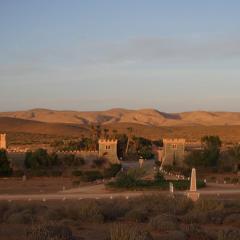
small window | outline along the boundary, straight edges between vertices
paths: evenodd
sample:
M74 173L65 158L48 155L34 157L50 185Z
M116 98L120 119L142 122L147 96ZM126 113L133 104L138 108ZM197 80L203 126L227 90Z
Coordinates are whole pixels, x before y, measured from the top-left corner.
M175 149L177 149L177 144L173 144L172 147Z

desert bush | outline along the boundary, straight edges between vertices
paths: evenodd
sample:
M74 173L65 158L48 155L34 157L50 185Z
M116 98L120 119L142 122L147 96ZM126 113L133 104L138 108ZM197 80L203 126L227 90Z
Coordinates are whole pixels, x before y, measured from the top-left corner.
M161 237L161 240L186 240L187 238L184 232L180 231L172 231L168 233L168 234Z
M232 214L231 214L225 217L223 222L225 226L226 225L230 225L232 226L239 227L240 229L240 213L234 213Z
M22 170L14 170L12 176L15 177L20 177L24 176L24 171Z
M187 214L182 217L182 221L187 224L198 223L206 223L208 220L208 214L205 212L195 211L191 211L187 213Z
M131 226L122 224L115 224L111 226L110 231L110 240L152 240L152 238L150 234L148 232L141 229L135 226Z
M99 171L94 170L90 171L84 171L81 177L79 178L83 181L89 182L99 180L97 179L102 179L103 177L102 173Z
M72 170L72 175L75 176L82 176L83 174L84 173L80 170L74 170L73 172Z
M98 167L99 168L103 166L106 162L106 159L104 158L98 158L94 160L93 161L94 166Z
M231 181L232 184L235 184L239 183L239 179L237 178L232 178Z
M217 240L239 240L240 238L240 230L238 229L232 228L228 228L230 229L225 229L221 230L218 232L218 236Z
M109 168L105 168L103 174L104 178L111 178L116 176L119 171L120 171L122 167L121 164L111 164Z
M127 200L120 198L116 198L118 199L114 199L110 200L110 199L99 200L98 204L105 221L109 221L116 220L119 218L123 217L131 208L130 207L129 201L125 201Z
M43 206L40 206L36 204L32 204L28 203L28 204L13 203L9 203L6 205L1 205L0 209L1 215L0 220L1 218L1 222L4 222L12 224L14 223L19 224L25 224L32 223L38 221L47 209Z
M172 201L174 202L175 206L175 214L181 215L185 214L190 211L193 207L194 205L192 201L188 198L187 198L184 196L177 196L179 197L175 197Z
M126 213L125 218L125 219L136 222L146 222L148 219L148 211L146 209L136 208L137 209L133 209Z
M101 210L96 201L90 200L84 200L79 203L74 205L68 206L66 209L66 214L68 219L76 220L76 221L95 222L101 222L104 220L104 216L102 215Z
M212 211L209 211L208 214L208 222L216 224L222 224L225 217L225 213L226 214L224 210L216 210Z
M198 200L194 206L194 210L202 212L214 211L215 210L220 210L220 211L224 209L224 205L222 201L219 200L201 199L199 201Z
M47 221L48 220L55 221L59 221L63 219L67 218L67 216L66 209L62 207L58 207L58 208L49 209L46 214Z
M57 177L62 176L62 171L58 170L51 170L49 174L49 175L53 177Z
M0 176L10 176L12 174L12 170L10 162L8 159L8 156L6 150L2 149L0 149Z
M178 225L176 217L171 215L161 214L163 215L154 216L156 217L151 218L149 222L149 226L154 230L161 231L169 231L178 230Z
M27 233L27 239L30 240L74 240L74 238L71 231L68 227L64 226L58 225L51 223L52 224L48 224L33 226Z
M178 196L174 198L161 194L153 194L151 195L147 195L136 198L129 201L131 206L132 211L133 210L137 209L143 212L147 212L149 218L152 217L163 214L168 214L172 215L179 214L185 214L185 212L192 208L193 203L182 196Z
M79 180L73 180L72 183L73 188L74 187L79 186L81 181Z
M10 206L9 207L9 203L4 202L0 202L0 222L3 222L4 220L4 216L7 211L8 211Z
M22 210L24 211L14 213L8 216L8 218L6 220L7 223L12 224L28 224L33 222L34 220L34 216L33 216L31 211L29 210Z
M191 224L187 225L184 225L184 231L185 233L188 237L188 239L197 240L212 240L212 237L208 235L200 225L196 224Z

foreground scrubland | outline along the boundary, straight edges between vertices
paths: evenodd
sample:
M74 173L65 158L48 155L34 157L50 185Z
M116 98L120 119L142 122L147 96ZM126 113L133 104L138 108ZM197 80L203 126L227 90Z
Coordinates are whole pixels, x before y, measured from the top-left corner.
M202 199L195 203L193 203L184 197L180 196L174 198L158 194L126 199L127 198L86 200L47 202L0 202L0 239L13 239L48 240L53 239L68 240L72 239L101 240L163 240L240 240L240 200L232 200Z

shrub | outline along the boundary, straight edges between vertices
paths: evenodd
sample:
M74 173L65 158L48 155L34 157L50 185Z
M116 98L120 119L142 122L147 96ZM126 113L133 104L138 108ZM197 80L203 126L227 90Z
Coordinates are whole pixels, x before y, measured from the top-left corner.
M72 170L72 175L75 176L82 176L83 174L84 173L80 170L74 170L73 172Z
M235 214L231 214L225 217L224 222L223 220L224 225L228 224L230 225L231 223L232 227L234 225L235 227L239 227L240 229L240 213L233 213Z
M154 176L154 178L155 182L159 182L160 183L165 181L164 175L159 171L158 170Z
M240 238L240 230L238 229L230 228L228 229L221 230L218 232L218 236L217 240L239 240Z
M32 229L28 232L27 233L27 239L30 240L73 240L74 238L71 231L68 227L54 224L45 224L43 225L39 225L32 227Z
M185 214L182 218L182 221L185 223L189 224L196 223L206 223L208 220L208 214L205 212L193 211L188 212L186 215Z
M198 200L194 206L194 209L201 212L205 212L217 210L222 210L224 209L224 205L222 201L217 200L201 199L199 201Z
M9 162L6 150L2 149L0 149L0 176L10 176L12 173L12 169L10 165L10 162Z
M116 176L119 171L120 171L122 167L121 164L111 164L109 168L104 169L104 173L103 174L104 178L111 178Z
M61 207L60 208L56 208L48 210L46 218L48 219L46 220L57 221L67 218L67 216L66 209Z
M188 239L197 240L210 240L213 238L209 236L208 236L205 231L204 231L200 225L196 224L192 224L188 225L185 225L184 227L184 231L185 233L188 237Z
M131 209L129 202L124 199L120 198L116 198L118 199L111 199L113 200L107 199L101 200L98 202L101 212L104 217L104 220L108 221L108 220L112 221L122 217Z
M26 209L26 210L19 212L14 213L8 216L7 220L6 221L7 223L12 224L28 224L33 222L34 221L33 216L31 212L32 211L30 211Z
M106 159L102 158L98 158L98 159L93 160L94 165L97 167L101 167L106 163Z
M172 231L170 232L166 235L161 238L161 240L186 240L187 238L184 232L180 231Z
M50 173L50 175L54 177L58 177L62 175L62 171L58 170L52 170Z
M66 214L67 218L73 220L78 221L97 222L101 222L104 220L104 216L102 215L100 207L99 207L95 201L89 200L84 200L79 203L80 204L72 205L66 208Z
M232 184L237 184L239 181L239 179L237 178L232 178L231 181Z
M169 215L162 214L155 217L151 218L149 223L150 227L154 230L161 231L170 231L177 230L178 228L177 220L176 217Z
M136 222L146 222L148 218L148 211L146 209L142 209L140 208L138 209L133 209L126 213L125 218L128 220Z
M99 171L94 170L90 171L87 171L83 172L82 177L81 175L81 180L84 181L88 182L95 181L99 179L102 179L103 177L102 173Z
M8 203L4 202L0 202L0 222L3 222L4 221L4 217L5 213L9 210L9 206L10 207Z
M144 231L139 228L135 226L131 226L122 224L114 224L110 229L110 240L152 240L152 238L150 234L146 231Z
M13 171L13 176L16 177L23 177L24 175L24 171L20 170L17 170Z

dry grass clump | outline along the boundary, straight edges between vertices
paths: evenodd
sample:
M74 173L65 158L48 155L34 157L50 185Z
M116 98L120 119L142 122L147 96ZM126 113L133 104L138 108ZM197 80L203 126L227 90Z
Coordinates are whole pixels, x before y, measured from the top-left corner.
M154 216L156 217L151 218L149 222L149 226L154 230L159 231L172 231L177 230L179 229L178 222L176 217L171 215L161 214L163 215Z
M146 209L142 208L137 208L133 209L127 212L125 216L125 219L128 220L141 223L146 222L148 219L148 213Z
M239 240L240 238L240 230L235 228L227 228L222 230L221 229L218 233L218 237L217 240Z
M85 222L103 222L104 218L98 205L96 201L92 200L83 200L80 202L76 203L69 205L68 205L61 207L54 208L47 212L47 214L46 218L49 220L54 221L69 220Z
M207 223L222 224L224 218L226 214L226 210L224 205L222 201L216 200L209 200L203 199L205 200L200 200L196 202L193 208L185 214L182 218L183 222L188 224L193 223L200 223L202 224Z
M225 218L223 222L224 225L229 225L240 228L240 213L234 213L232 214L231 214L225 217Z
M131 226L124 224L115 224L111 226L110 233L110 239L108 240L152 240L152 238L149 232L143 230L136 226Z
M29 204L9 203L1 203L0 206L0 222L4 223L15 224L26 224L33 223L37 221L39 221L40 217L38 213L43 213L46 208L42 206L38 206L37 204Z
M207 234L204 230L201 226L202 225L196 224L188 224L190 225L185 225L184 227L184 231L189 240L213 240L212 235L211 237L208 233Z
M98 205L103 216L105 221L114 221L118 219L123 217L126 213L130 211L131 207L129 201L123 198L118 198L116 199L108 199L100 200L98 201Z
M29 232L27 234L27 239L30 240L74 240L74 238L72 234L72 232L68 227L55 224L51 223L52 224L48 224L33 226Z
M160 238L159 240L187 240L187 237L184 232L177 230L176 231L172 231L165 235Z

